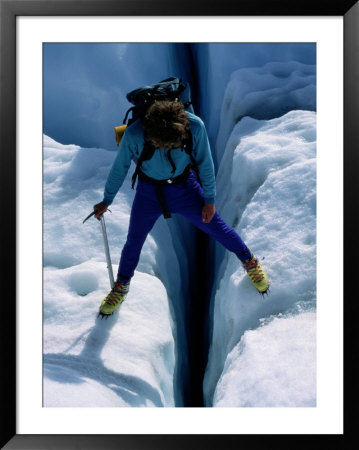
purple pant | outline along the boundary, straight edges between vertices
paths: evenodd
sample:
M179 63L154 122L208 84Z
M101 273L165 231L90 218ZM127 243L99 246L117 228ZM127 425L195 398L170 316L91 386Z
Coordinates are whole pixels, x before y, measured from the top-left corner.
M251 257L251 253L238 234L223 221L217 212L210 223L203 223L202 218L202 208L204 204L203 191L192 172L184 182L163 186L163 192L170 211L174 214L179 214L188 219L191 223L211 236L231 252L235 253L242 262ZM122 252L116 281L125 282L131 280L139 260L142 248L148 234L162 213L156 195L156 186L152 184L139 180L132 208L127 239Z

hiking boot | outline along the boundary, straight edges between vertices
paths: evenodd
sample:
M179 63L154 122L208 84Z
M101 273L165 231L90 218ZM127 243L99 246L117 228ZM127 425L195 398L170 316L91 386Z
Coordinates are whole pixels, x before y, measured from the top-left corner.
M105 315L109 315L113 313L120 305L124 300L129 290L130 282L124 283L116 282L114 287L110 292L103 300L100 307L100 314Z
M252 253L251 258L246 261L242 263L244 268L247 272L252 283L258 291L262 294L268 293L269 286L269 282L266 274L263 268L259 262L257 258L256 259Z

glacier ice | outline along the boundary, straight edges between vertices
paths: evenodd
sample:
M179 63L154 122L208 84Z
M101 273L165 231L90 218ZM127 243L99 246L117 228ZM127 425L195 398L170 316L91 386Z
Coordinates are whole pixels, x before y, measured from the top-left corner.
M196 111L202 116L207 126L217 170L217 208L224 219L235 228L257 255L262 258L272 283L270 297L264 300L253 292L237 259L209 241L209 252L213 252L215 276L210 312L211 343L204 383L205 406L315 406L315 303L316 183L315 45L309 44L130 44L96 45L87 47L51 44L45 47L44 111L45 129L43 153L44 213L44 406L71 406L168 407L185 405L181 386L189 383L187 354L190 346L186 326L191 301L189 269L196 265L194 229L178 217L169 222L159 219L145 244L129 296L114 317L97 324L95 317L99 303L109 288L100 230L95 220L82 225L82 221L102 195L104 182L115 156L114 126L120 124L128 105L123 101L125 93L138 86L176 74L191 82ZM114 273L126 235L133 193L130 188L130 173L106 218ZM300 381L289 366L294 357L297 362Z

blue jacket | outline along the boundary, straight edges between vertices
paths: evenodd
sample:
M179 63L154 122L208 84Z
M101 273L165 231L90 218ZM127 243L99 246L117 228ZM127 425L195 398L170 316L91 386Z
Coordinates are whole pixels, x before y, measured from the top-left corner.
M138 159L142 151L144 143L144 137L140 120L127 127L125 132L121 140L117 155L109 174L106 182L103 201L106 205L110 205L123 183L131 164L131 161ZM197 116L191 113L187 112L193 138L193 145L192 154L198 166L200 178L204 194L205 203L210 204L214 204L216 192L214 166L206 130L203 121ZM156 179L166 179L180 175L190 163L190 158L188 154L179 147L170 152L176 168L175 174L171 173L172 167L168 159L167 154L168 150L164 149L156 149L153 156L150 160L142 162L141 169L147 176Z

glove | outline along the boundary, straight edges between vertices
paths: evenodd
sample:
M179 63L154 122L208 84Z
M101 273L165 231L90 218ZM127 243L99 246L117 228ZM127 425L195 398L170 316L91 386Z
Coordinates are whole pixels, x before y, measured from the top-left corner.
M101 202L93 206L95 212L95 216L99 221L102 214L107 211L108 207L108 206Z

